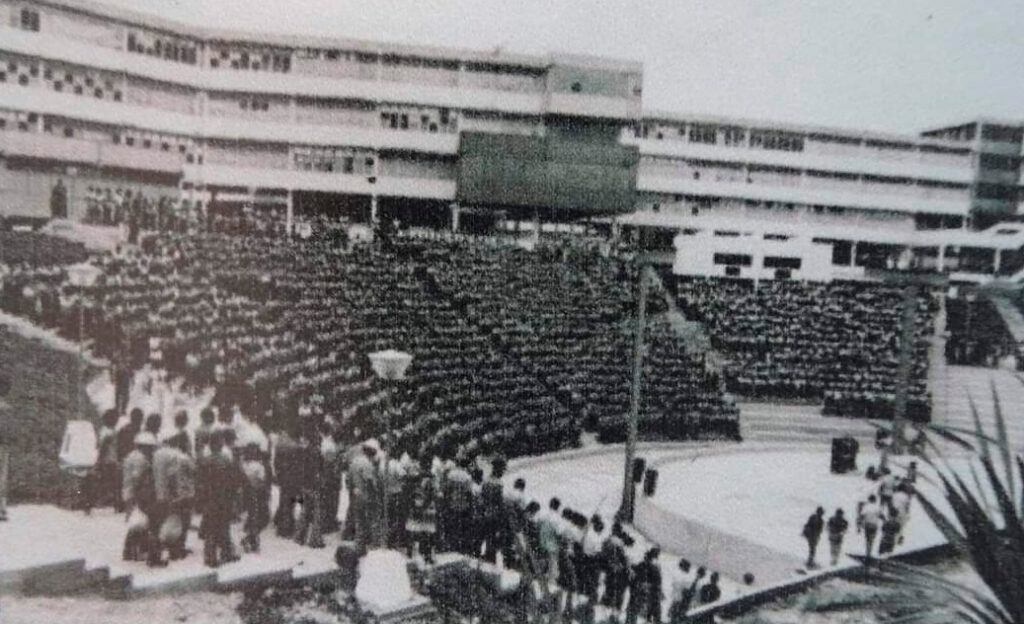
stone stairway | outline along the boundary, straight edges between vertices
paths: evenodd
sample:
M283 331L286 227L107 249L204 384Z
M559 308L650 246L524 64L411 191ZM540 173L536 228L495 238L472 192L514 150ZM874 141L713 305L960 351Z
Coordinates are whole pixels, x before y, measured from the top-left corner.
M819 405L801 405L758 403L740 403L741 431L744 441L770 443L782 442L815 445L830 445L833 437L849 435L857 439L862 449L873 448L876 430L869 423L859 420L836 417L826 417L821 415Z
M998 396L1011 447L1019 453L1024 453L1024 383L1018 372L1004 369L996 369L980 367L944 366L940 377L936 379L936 391L933 397L933 423L964 429L973 433L975 424L970 405L972 399L977 410L983 430L994 438L996 434L993 387Z
M96 510L90 516L47 505L20 505L9 508L10 520L0 525L0 594L11 593L58 595L96 593L115 598L128 598L143 595L180 593L194 591L237 591L269 585L282 586L293 582L312 583L331 581L339 573L333 555L337 544L336 535L327 548L311 549L275 536L272 529L264 530L261 554L243 556L241 560L211 570L202 564L201 543L193 533L188 542L194 552L184 560L173 562L165 568L149 568L143 563L121 561L120 553L124 532L124 518L108 510ZM239 529L236 525L234 533L237 542Z

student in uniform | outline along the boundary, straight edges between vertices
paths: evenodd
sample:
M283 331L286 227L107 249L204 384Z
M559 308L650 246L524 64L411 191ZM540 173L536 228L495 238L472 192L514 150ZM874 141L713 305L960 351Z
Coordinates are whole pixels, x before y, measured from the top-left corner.
M849 524L844 515L842 508L837 508L835 512L827 522L827 529L830 551L830 562L833 567L837 565L841 550L844 537L848 529Z

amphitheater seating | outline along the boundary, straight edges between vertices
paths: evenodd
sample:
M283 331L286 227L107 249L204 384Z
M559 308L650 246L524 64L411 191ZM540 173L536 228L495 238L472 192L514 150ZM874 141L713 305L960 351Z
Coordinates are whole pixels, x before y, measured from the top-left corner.
M706 322L714 346L730 360L725 370L727 389L747 397L824 401L826 414L891 418L895 397L898 372L902 292L898 287L860 282L809 283L789 281L763 281L756 285L747 280L682 279L677 283L679 304L689 317ZM936 305L933 297L921 295L915 325L914 359L907 413L920 420L927 420L930 410L926 383L928 341Z
M236 229L202 233L164 232L130 255L98 259L104 275L88 294L85 328L98 353L136 368L152 363L193 388L217 386L216 403L225 408L237 403L276 429L296 416L332 427L344 437L384 433L386 408L391 410L395 444L414 455L501 450L511 456L544 452L577 445L583 425L598 429L604 440L622 437L628 403L633 278L625 263L587 248L552 247L533 252L467 240L443 241L398 237L391 245L341 247L326 238L291 241ZM738 437L738 411L723 400L718 382L660 321L652 321L642 431L662 438ZM366 354L394 346L411 351L416 358L393 409L381 403L386 395L373 377ZM51 321L75 336L76 325L59 321L78 305L73 289L56 287L70 298ZM657 293L649 305L654 314L665 306Z
M1015 342L1010 334L1006 324L993 304L985 295L979 293L966 296L946 297L946 328L950 335L945 345L945 355L948 363L961 365L984 366L994 366L1000 357L1009 353L1016 353Z

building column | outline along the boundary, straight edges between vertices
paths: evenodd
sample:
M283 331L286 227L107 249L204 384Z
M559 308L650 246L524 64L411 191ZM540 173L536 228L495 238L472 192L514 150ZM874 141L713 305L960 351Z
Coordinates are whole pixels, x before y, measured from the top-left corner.
M378 219L378 199L377 195L374 191L371 195L370 214L370 218L371 226L377 223Z
M850 267L856 267L857 247L857 241L851 241L851 254Z
M288 189L286 197L286 237L290 237L292 235L294 228L294 198L292 189Z
M451 216L451 228L452 232L458 232L459 228L460 210L459 204L454 202L450 204Z
M938 247L938 251L936 268L937 272L942 273L945 269L945 252L946 246L941 244Z
M1001 250L997 248L994 250L993 275L998 275L1001 265Z

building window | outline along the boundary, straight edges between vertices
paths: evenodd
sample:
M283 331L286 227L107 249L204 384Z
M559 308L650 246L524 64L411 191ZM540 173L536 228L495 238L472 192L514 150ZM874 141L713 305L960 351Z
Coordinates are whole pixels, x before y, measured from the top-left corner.
M122 100L122 95L121 91L114 91L113 98L114 101L119 102Z
M804 140L803 136L788 133L769 131L755 131L750 133L750 146L757 148L786 151L803 151L804 147Z
M802 262L800 257L794 257L765 256L763 262L764 268L773 269L783 269L800 270Z
M25 8L21 10L20 17L21 29L35 32L40 32L40 15L38 11Z
M713 126L702 125L698 124L692 124L689 129L689 141L693 143L712 144L717 144L717 128Z
M125 138L125 144L128 146L134 146L135 141L134 137L130 136L129 136Z
M723 131L723 141L726 146L740 146L744 145L746 137L746 133L744 129L740 128L725 128Z
M65 138L72 138L74 135L74 129L70 127L65 127L63 133Z
M715 253L713 257L714 264L721 265L726 265L751 266L752 262L752 256L747 254Z

